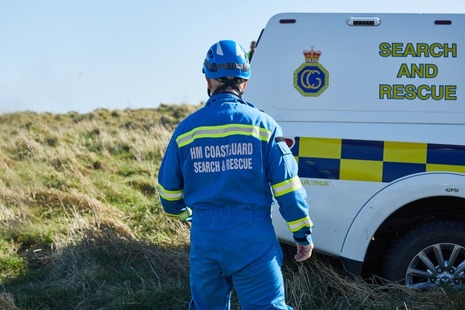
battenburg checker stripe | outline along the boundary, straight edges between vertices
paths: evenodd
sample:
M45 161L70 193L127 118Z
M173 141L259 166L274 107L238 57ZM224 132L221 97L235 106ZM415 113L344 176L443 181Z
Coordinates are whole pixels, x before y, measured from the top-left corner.
M435 171L445 171L465 173L465 145L451 145L420 143L343 139L296 137L292 152L298 162L300 177L348 180L383 182L390 182L396 179L415 173Z

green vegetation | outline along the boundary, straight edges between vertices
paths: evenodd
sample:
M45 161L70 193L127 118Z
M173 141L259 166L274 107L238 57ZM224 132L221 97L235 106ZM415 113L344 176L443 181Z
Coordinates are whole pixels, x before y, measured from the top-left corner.
M0 115L0 284L0 309L186 309L189 301L189 225L169 219L165 216L159 203L156 188L157 171L170 135L178 122L199 107L185 105L162 105L156 109L114 111L98 110L88 114L69 113L57 115L48 113L40 114L28 112ZM297 309L464 309L465 295L461 292L448 287L427 291L413 291L393 283L371 284L367 281L346 279L339 271L339 265L317 255L309 261L299 265L288 258L284 266L288 301ZM239 309L235 299L233 309Z

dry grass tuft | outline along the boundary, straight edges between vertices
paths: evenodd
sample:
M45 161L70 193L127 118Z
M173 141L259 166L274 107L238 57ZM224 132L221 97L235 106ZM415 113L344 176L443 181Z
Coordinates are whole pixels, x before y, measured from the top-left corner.
M301 265L290 264L284 267L284 273L287 281L286 292L289 303L297 309L322 309L329 310L334 309L377 310L384 309L407 310L420 309L424 310L447 309L462 309L465 301L465 293L452 288L446 287L424 291L413 290L398 284L374 277L370 280L354 279L346 277L342 274L339 266L319 256L317 256ZM456 296L455 300L451 300L451 296Z
M21 136L16 139L16 151L18 158L23 159L29 156L33 156L38 154L39 153L41 149L41 145L33 139L29 137L25 136Z
M21 310L21 309L15 306L14 301L13 295L8 293L0 293L0 309L5 310Z

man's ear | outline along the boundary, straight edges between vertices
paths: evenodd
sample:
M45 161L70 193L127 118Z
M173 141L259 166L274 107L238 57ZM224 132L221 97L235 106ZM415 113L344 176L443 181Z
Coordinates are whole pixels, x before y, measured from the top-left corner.
M212 87L212 85L211 80L209 78L205 77L205 78L207 82L207 86L210 91Z
M245 81L243 84L242 92L243 91L246 89L248 81Z

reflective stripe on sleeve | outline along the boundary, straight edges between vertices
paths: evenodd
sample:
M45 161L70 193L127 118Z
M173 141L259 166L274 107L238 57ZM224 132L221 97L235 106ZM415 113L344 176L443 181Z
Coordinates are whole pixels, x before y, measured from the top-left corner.
M309 228L313 226L313 224L309 216L307 216L305 217L291 222L287 222L289 228L292 233L299 231L301 228L305 227L309 227Z
M162 185L160 183L158 186L159 193L162 198L166 200L171 201L181 200L183 197L183 190L168 190L164 189Z
M298 176L296 176L292 178L282 182L276 184L272 186L273 193L275 197L278 197L288 193L296 190L302 187L302 185Z
M271 131L261 127L252 125L242 124L226 124L228 125L216 126L204 126L198 127L177 137L176 141L179 147L185 146L191 143L196 139L203 138L220 138L235 135L240 135L251 136L260 139L260 140L268 142L271 136Z
M186 210L179 214L173 214L167 213L167 216L171 218L173 218L179 220L185 220L191 216L192 216L192 212L190 208L186 208Z

